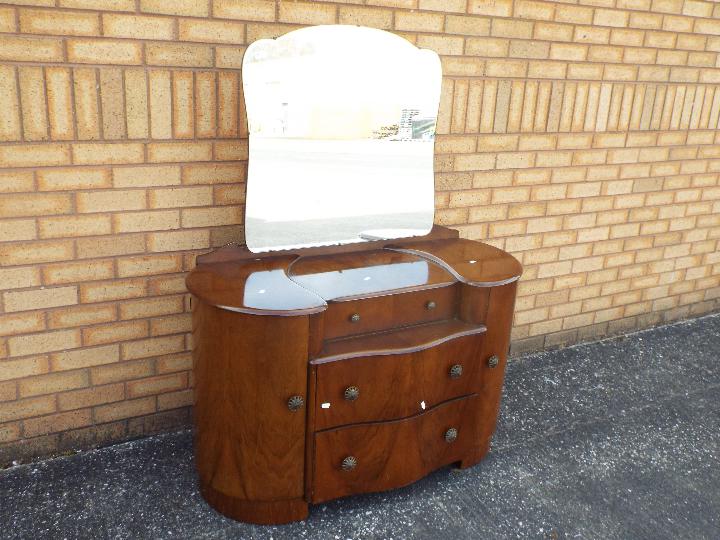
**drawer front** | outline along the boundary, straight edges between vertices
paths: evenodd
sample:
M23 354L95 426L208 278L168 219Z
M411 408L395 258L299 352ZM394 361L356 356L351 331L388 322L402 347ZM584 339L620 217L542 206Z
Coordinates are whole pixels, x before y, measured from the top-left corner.
M457 291L456 284L436 288L355 300L330 302L324 316L324 338L329 339L378 331L420 323L452 318L455 314Z
M435 469L462 460L473 453L479 445L477 423L479 408L478 396L474 394L441 405L436 408L411 418L397 421L351 426L315 433L314 470L312 502L319 502L352 494L388 490L412 483Z
M370 356L332 361L317 365L317 372L315 430L362 422L390 420L412 416L447 400L479 391L481 381L477 380L481 372L479 366L483 333L457 338L424 350L412 353Z

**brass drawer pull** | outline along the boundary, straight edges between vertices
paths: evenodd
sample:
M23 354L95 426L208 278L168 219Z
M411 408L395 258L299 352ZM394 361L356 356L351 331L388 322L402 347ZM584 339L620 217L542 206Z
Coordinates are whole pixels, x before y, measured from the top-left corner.
M462 375L463 371L463 366L460 364L455 364L450 367L449 374L450 378L455 379L459 378Z
M449 443L453 443L457 438L458 434L458 430L455 428L449 428L445 433L444 437L446 442Z
M304 406L304 400L302 396L296 395L289 398L287 404L288 409L293 412L296 412Z
M489 368L496 368L499 363L499 358L497 355L493 355L488 359L487 364Z
M354 469L357 465L357 459L353 456L347 456L347 457L343 459L341 466L344 471L350 471Z
M359 395L359 388L356 386L348 386L344 391L344 399L350 401L354 401L358 399Z
M426 303L426 309L429 310L434 310L437 306L436 302L431 300Z
M357 313L353 313L349 319L351 323L356 323L360 321L360 315Z

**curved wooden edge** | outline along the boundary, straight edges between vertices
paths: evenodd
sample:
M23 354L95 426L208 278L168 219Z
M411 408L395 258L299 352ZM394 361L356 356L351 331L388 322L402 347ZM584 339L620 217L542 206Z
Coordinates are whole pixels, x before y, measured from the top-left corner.
M507 252L492 246L471 240L459 239L453 240L458 243L475 243L480 250L489 252L497 257L491 257L490 261L499 258L506 261L507 271L507 276L499 279L474 279L473 277L460 272L454 266L453 261L431 252L435 241L427 241L419 242L414 245L403 246L399 245L388 245L385 249L401 253L418 256L433 262L447 271L459 281L473 287L496 287L517 281L522 274L522 266L518 260ZM485 260L485 254L478 253L478 262ZM447 243L442 247L447 247Z
M333 303L337 303L377 298L405 293L438 289L447 287L451 287L457 283L457 281L453 281L451 282L442 283L426 286L421 285L419 286L403 287L395 289L379 291L374 293L351 295L334 298L330 301Z
M355 338L344 338L329 346L340 344L347 344L349 350L332 354L321 355L309 362L313 365L317 365L342 360L361 357L412 353L428 349L449 341L472 335L485 333L487 329L485 325L473 325L459 321L452 321L440 323L430 323L420 328L416 327L406 328ZM414 337L419 334L417 341L408 345L399 345L410 337ZM432 334L428 335L423 333L423 329L437 330ZM382 341L386 346L373 348L374 344ZM443 327L447 328L449 332L443 333ZM393 337L398 337L393 344Z
M289 523L306 519L308 515L308 504L303 498L269 501L254 501L241 499L226 495L208 486L200 484L200 492L207 503L217 511L225 516L238 521L262 525L277 525Z
M416 255L420 257L425 258L441 266L455 277L459 281L471 286L482 287L491 287L504 285L518 280L522 276L519 274L502 280L492 281L475 281L467 279L466 277L459 273L448 263L442 259L430 253L414 249L406 249L389 247L385 249L393 251Z
M296 256L257 258L250 261L223 261L199 265L188 274L185 281L189 292L203 302L226 311L255 315L284 316L296 316L311 315L328 309L325 300L306 288L290 279L285 272L288 265ZM268 294L264 295L256 294L258 289L267 289Z

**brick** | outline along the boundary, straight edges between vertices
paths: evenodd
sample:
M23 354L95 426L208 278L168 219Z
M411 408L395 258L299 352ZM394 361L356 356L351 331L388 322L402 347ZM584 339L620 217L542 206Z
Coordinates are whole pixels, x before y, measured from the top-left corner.
M153 318L150 322L150 332L151 336L156 336L181 333L190 333L192 328L191 317L190 313L182 313L182 314Z
M189 406L193 404L193 394L192 390L180 390L182 391L171 392L159 395L158 398L158 410L166 410Z
M75 68L73 71L73 85L77 135L78 139L83 140L92 140L100 138L99 110L97 91L96 88L98 84L96 70L88 68Z
M474 14L478 14L495 16L508 17L512 15L512 0L470 0L468 4L468 12Z
M80 428L92 424L92 418L90 409L74 411L56 414L25 420L23 424L24 431L23 432L25 437L33 437Z
M68 61L76 63L109 64L118 64L125 65L140 64L142 57L142 49L140 44L127 41L92 39L72 39L67 42L68 57Z
M130 232L160 230L176 229L180 227L180 215L178 211L161 211L157 212L140 212L121 214L113 216L114 230L117 232Z
M50 361L51 371L59 371L76 370L93 366L102 365L119 361L119 345L113 344L111 345L66 351L51 354Z
M62 261L73 258L73 246L72 241L64 240L58 240L56 241L43 241L28 243L7 245L0 250L0 266L8 266L58 261Z
M38 268L24 267L20 268L0 268L0 282L5 290L20 288L32 287L40 285L40 273Z
M398 30L425 32L442 32L444 25L444 16L440 14L421 12L404 12L400 11L395 14L395 28Z
M54 288L4 293L4 301L6 312L26 311L36 309L43 309L77 304L77 287L56 287Z
M126 131L125 112L123 105L123 78L122 71L117 68L104 68L99 70L100 76L100 104L102 108L102 124L103 138L108 140L119 139L124 139L127 135Z
M206 43L241 43L244 41L245 29L245 24L227 21L207 21L188 19L181 19L179 22L179 39L182 41L192 41Z
M20 99L18 91L17 83L15 79L15 68L12 66L0 66L0 97L5 105L5 113L0 120L0 141L19 141L22 137L22 129L20 119Z
M441 55L459 55L463 54L463 50L464 42L462 37L439 35L420 35L417 40L417 46L421 48L427 48L435 51Z
M165 43L148 43L145 48L146 62L150 65L172 66L205 67L211 67L213 62L212 51L212 47L205 45L195 44Z
M126 322L108 324L87 328L83 328L82 335L84 345L88 346L104 344L139 338L147 336L148 330L147 321L130 321ZM100 383L93 378L93 384L98 384Z
M41 218L38 222L39 233L41 238L62 238L78 236L86 236L110 234L111 230L111 221L109 216L105 215L94 215L90 216L70 216Z
M149 166L127 167L115 167L112 172L113 184L115 188L127 188L174 185L180 184L180 167L171 165L169 166Z
M11 220L0 220L0 237L5 241L34 240L37 236L36 223L36 219L15 219Z
M32 171L0 171L0 193L25 192L34 191L34 187L35 183Z
M99 35L99 18L96 13L66 12L54 10L20 9L19 14L20 31L24 33L51 35Z
M135 0L59 0L60 7L84 9L91 9L107 11L135 11Z
M121 255L143 252L145 251L145 237L141 234L127 234L125 235L116 235L112 237L112 241L108 241L108 237L90 238L81 238L76 241L77 251L77 258L81 259Z
M20 400L4 404L0 409L0 422L4 422L52 413L55 411L55 400L54 396L43 396L33 398Z
M207 230L198 230L196 231L176 231L151 233L149 239L149 249L154 252L175 251L197 249L207 248L209 245L209 235Z
M20 334L43 331L45 328L44 318L40 312L28 313L9 315L0 315L0 336ZM5 297L13 293L5 293Z
M123 299L140 297L146 295L146 284L144 279L129 279L104 282L81 284L80 289L80 299L82 303L103 302Z
M82 192L77 194L77 210L81 213L106 212L124 210L137 210L146 208L146 195L145 190L123 190L115 189L111 190L90 192Z
M24 356L66 349L72 349L80 346L80 338L79 331L73 330L61 330L38 334L12 337L7 340L10 356Z
M245 20L262 21L272 22L275 21L275 0L213 0L213 17L226 18ZM154 1L165 3L163 0L156 0Z
M340 6L338 22L341 24L347 24L374 27L375 28L388 29L392 28L393 14L392 10L378 8L355 6Z
M187 373L174 373L172 374L159 376L130 382L127 386L128 398L135 398L150 395L155 395L168 392L176 391L187 387Z
M11 7L0 7L0 31L6 33L13 33L17 31L16 23L15 10Z
M212 158L212 143L200 142L194 143L152 143L148 145L148 153L150 162L177 162L200 161L210 161Z
M67 372L51 373L23 379L18 382L19 394L21 398L34 396L38 395L53 394L60 392L89 386L89 378L87 370L76 370Z
M46 169L37 171L38 185L39 189L43 191L57 191L106 188L111 186L111 177L109 169L99 168L72 168L68 169L57 168L53 169Z
M58 395L58 410L65 411L79 409L92 406L120 401L125 397L124 384L108 384L100 386L66 392Z
M85 326L113 321L116 318L114 306L109 305L103 306L80 306L53 311L48 314L48 326L53 329L60 328Z
M100 405L94 409L94 415L97 422L109 422L120 419L145 415L156 411L155 397L148 397L134 400L127 400L116 404Z
M135 15L115 14L102 14L103 35L110 37L132 38L137 39L169 40L174 38L174 23L173 18L139 16Z
M177 296L175 297L164 297L150 298L127 302L120 304L120 319L148 318L182 312L184 308L183 297Z
M62 194L19 194L15 195L4 195L0 201L0 218L65 214L69 213L72 209L72 200L70 195Z
M279 6L278 20L282 22L319 25L320 24L331 24L336 22L337 14L336 6L332 5L324 5L316 3L306 2L282 2Z
M110 143L106 144L98 143L76 143L72 145L73 159L76 164L84 164L88 165L99 164L116 164L141 163L144 158L144 154L143 145L139 143Z
M53 264L45 266L42 270L43 280L46 284L55 285L66 283L78 283L82 281L92 281L102 279L108 279L113 277L115 272L112 260L106 260L102 261L86 261L75 263L71 262L58 264Z
M0 60L11 61L40 62L59 62L63 60L63 55L62 40L55 38L25 37L15 37L5 35L0 43Z

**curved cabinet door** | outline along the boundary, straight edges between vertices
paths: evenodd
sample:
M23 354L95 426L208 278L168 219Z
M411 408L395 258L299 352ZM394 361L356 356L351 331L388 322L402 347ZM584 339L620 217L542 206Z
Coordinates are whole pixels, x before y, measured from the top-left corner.
M292 412L287 403L295 395L307 401L307 376L308 318L247 315L210 306L193 298L193 347L195 382L195 434L196 462L202 486L226 496L248 501L269 501L302 497L304 493L304 446L306 423L306 410L304 403Z
M476 453L478 444L476 414L478 395L473 395L448 402L424 413L408 419L389 422L361 424L315 433L314 476L312 502L319 502L352 494L388 490L409 484L442 466L461 461L467 456Z

